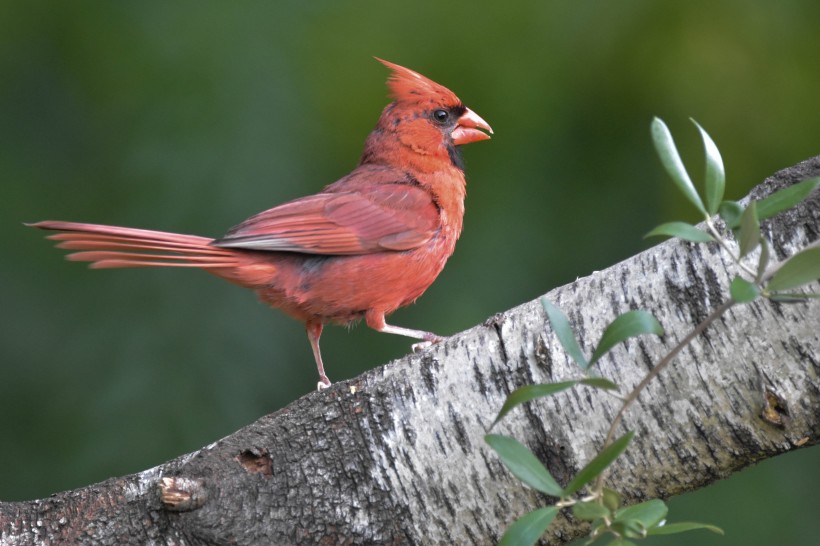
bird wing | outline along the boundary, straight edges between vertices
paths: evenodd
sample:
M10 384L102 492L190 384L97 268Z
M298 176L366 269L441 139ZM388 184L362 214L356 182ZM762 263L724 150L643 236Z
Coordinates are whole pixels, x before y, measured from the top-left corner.
M257 214L229 231L224 237L213 242L213 246L264 251L284 251L313 254L336 255L367 254L387 250L402 251L419 247L433 237L439 226L439 211L430 194L418 186L405 183L381 183L369 187L346 191L325 192L298 199Z

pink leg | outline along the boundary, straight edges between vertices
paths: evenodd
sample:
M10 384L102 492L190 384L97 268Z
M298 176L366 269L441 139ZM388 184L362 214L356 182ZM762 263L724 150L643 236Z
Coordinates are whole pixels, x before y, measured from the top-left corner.
M325 373L320 350L319 342L323 327L322 321L310 320L306 324L306 328L309 340L315 359L320 380L316 389L321 390L329 387L331 383Z
M423 344L416 344L412 347L415 350L431 343L435 343L443 340L443 338L433 333L424 331L406 328L390 325L386 323L384 313L370 310L365 313L365 321L369 327L379 332L395 334L422 340L427 343Z

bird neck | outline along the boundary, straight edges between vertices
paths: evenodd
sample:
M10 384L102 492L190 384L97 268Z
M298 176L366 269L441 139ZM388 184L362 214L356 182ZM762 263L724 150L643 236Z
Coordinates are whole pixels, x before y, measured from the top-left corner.
M377 127L367 138L361 159L359 164L380 164L400 168L404 170L411 169L417 172L423 172L430 173L445 170L456 169L463 172L463 166L459 150L451 142L447 143L440 133L432 134L399 132Z
M409 126L410 122L396 124L390 123L386 124L380 123L367 138L361 160L359 165L385 165L409 174L420 184L430 191L440 209L449 216L448 223L455 233L455 238L460 233L464 211L464 200L466 196L466 182L458 149L451 142L447 143L439 131L431 132L422 127L415 131ZM396 127L404 129L399 131Z

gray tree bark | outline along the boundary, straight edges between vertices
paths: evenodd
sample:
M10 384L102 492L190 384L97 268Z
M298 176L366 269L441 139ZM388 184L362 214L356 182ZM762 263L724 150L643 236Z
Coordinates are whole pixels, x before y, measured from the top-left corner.
M500 314L435 346L305 397L213 444L149 470L30 502L0 503L0 544L173 544L188 545L325 544L495 544L513 519L550 501L513 478L482 439L509 392L522 385L580 377L579 371L561 349L537 300ZM761 459L820 442L820 300L809 303L775 304L764 301L733 308L678 356L677 360L649 386L625 417L620 429L638 432L632 445L611 471L608 482L631 501L668 496L699 488ZM728 297L727 288L737 268L717 247L668 241L610 268L549 292L546 296L566 312L588 355L608 322L624 311L640 308L654 313L668 332L663 338L643 337L619 346L598 364L601 375L618 383L627 393L672 346ZM526 442L562 484L595 455L620 404L617 399L584 386L514 410L495 430ZM779 260L818 238L820 230L820 191L806 202L762 225ZM755 198L820 173L820 156L774 174L751 193ZM580 524L560 515L546 536L550 543L564 543L579 534ZM767 399L780 403L765 419L761 418Z

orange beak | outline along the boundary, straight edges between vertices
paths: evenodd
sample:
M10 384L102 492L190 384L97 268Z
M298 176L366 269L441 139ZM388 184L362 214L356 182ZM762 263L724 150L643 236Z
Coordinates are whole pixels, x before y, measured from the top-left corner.
M463 115L457 121L457 125L451 134L454 144L459 145L490 139L493 131L489 124L474 112L467 108ZM487 130L490 134L484 132L478 129Z

